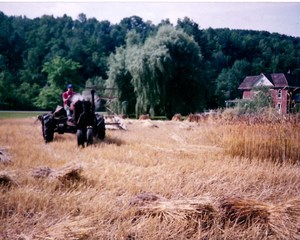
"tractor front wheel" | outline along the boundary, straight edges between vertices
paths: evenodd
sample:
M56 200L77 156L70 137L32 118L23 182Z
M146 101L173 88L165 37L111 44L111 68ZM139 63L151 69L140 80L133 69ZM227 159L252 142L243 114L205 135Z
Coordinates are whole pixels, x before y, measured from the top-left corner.
M80 146L84 147L84 133L82 129L78 129L76 134L77 136L77 142L78 146Z
M87 146L90 145L94 144L93 143L93 128L88 128L87 131Z

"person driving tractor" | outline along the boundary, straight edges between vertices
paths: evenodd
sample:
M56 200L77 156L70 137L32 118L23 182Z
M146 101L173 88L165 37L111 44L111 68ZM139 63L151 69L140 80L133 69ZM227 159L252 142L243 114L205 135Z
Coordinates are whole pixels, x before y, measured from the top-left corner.
M69 89L62 94L63 102L64 109L65 109L67 113L67 117L70 118L72 117L72 110L71 108L72 98L76 93L77 95L77 93L73 91L73 86L72 84L68 84L67 87Z

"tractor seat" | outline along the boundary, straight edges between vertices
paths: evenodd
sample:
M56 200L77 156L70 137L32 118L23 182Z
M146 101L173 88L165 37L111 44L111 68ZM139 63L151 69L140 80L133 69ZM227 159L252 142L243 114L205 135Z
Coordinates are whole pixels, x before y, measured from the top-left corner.
M62 118L67 116L67 113L65 109L61 106L57 106L56 110L54 111L53 116L55 118Z
M67 120L66 123L69 127L70 126L75 127L76 126L74 122L69 120Z

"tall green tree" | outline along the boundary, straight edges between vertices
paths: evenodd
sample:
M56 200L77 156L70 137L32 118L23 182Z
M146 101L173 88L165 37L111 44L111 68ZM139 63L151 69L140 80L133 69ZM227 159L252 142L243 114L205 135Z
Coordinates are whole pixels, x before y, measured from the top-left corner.
M15 109L16 104L16 97L14 94L15 84L13 84L15 78L14 77L10 72L6 70L4 72L3 69L0 73L0 108L3 109Z
M17 16L7 16L0 11L0 108L13 109L31 109L39 106L35 104L37 92L41 92L45 86L49 87L49 94L54 85L50 85L48 73L43 70L45 64L58 57L78 63L81 67L76 70L77 84L82 88L88 79L99 79L109 83L111 79L115 78L120 88L118 106L123 106L127 104L128 111L134 113L137 106L137 113L150 111L154 114L171 114L176 111L187 112L222 106L224 101L227 97L232 98L236 96L234 88L237 74L234 70L236 62L246 60L249 64L249 71L242 73L255 75L265 72L269 73L290 71L299 80L300 76L299 72L300 66L299 56L300 48L300 38L271 33L264 31L217 29L200 29L199 25L187 16L177 21L177 25L173 26L167 18L156 25L137 16L124 17L119 23L112 24L108 21L99 21L82 13L74 20L69 16L56 17L46 15L33 19ZM201 61L188 60L199 53L200 48ZM57 72L62 71L61 66L55 65ZM193 44L195 54L188 51ZM45 104L39 105L46 107L48 92L45 96ZM163 31L161 27L168 27L172 29ZM120 74L115 74L117 69L122 69ZM111 55L116 54L112 64ZM140 65L133 66L133 62ZM116 49L122 47L122 51ZM190 96L186 93L191 91ZM240 80L244 79L244 74Z
M42 72L48 73L47 74L47 81L49 85L58 88L65 88L65 87L68 83L72 83L76 86L80 86L80 78L77 73L78 69L82 66L77 62L75 62L69 59L66 59L62 57L58 56L53 58L50 62L46 62L43 66Z
M126 114L131 114L135 112L136 99L133 87L131 83L132 77L129 71L126 66L126 49L122 47L116 48L116 53L111 55L109 59L109 65L108 78L105 85L107 89L105 95L109 97L116 97L118 98L113 100L114 104L112 107L116 112Z
M204 104L204 99L202 99L201 88L204 84L201 80L201 64L202 58L199 46L193 39L181 30L177 30L169 25L161 27L155 36L149 37L143 46L138 48L134 46L129 49L130 54L127 58L128 63L127 66L132 76L132 82L137 99L136 108L136 114L148 112L155 114L155 110L158 109L160 113L165 114L170 118L174 114L178 112L184 114L202 109Z
M155 115L155 109L160 102L159 90L159 81L157 69L157 64L161 64L160 59L165 56L166 52L161 50L163 49L158 45L157 48L153 48L153 47L148 39L144 46L136 45L129 46L127 50L126 57L126 65L132 77L131 83L134 89L135 94L136 98L136 103L135 112L137 116L141 114L150 112L152 116ZM160 70L163 71L162 66Z
M169 75L163 83L164 101L165 114L170 118L176 113L188 114L191 112L202 111L205 105L204 93L205 91L203 70L203 58L199 46L192 37L180 30L176 30L170 26L165 26L160 28L156 36L156 40L158 44L166 48L170 57L171 61L168 61L166 71Z
M250 63L246 60L237 60L231 68L224 69L218 77L216 81L216 94L218 97L218 102L219 106L224 106L225 104L225 100L235 99L240 97L240 93L238 89L239 86L241 82L244 78L246 76L250 73L250 67L251 67Z
M36 99L35 103L37 107L44 109L54 109L57 105L61 104L61 95L68 83L72 83L75 87L75 89L80 89L81 85L80 77L79 79L77 72L80 67L79 63L57 56L51 61L44 64L42 71L47 73L47 85L43 87L43 88Z

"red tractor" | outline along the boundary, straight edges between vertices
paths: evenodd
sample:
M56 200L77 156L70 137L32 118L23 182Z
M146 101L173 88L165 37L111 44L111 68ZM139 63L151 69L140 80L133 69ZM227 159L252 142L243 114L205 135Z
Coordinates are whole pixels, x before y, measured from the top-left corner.
M82 146L89 145L93 144L93 138L96 137L102 140L105 138L105 125L104 116L98 113L95 113L95 90L91 90L92 101L84 100L78 100L73 103L73 109L72 119L68 119L66 111L63 107L58 106L54 112L41 115L38 117L41 122L42 126L42 131L43 137L46 143L53 141L55 131L60 134L69 133L76 133L77 137L77 142L78 146Z

